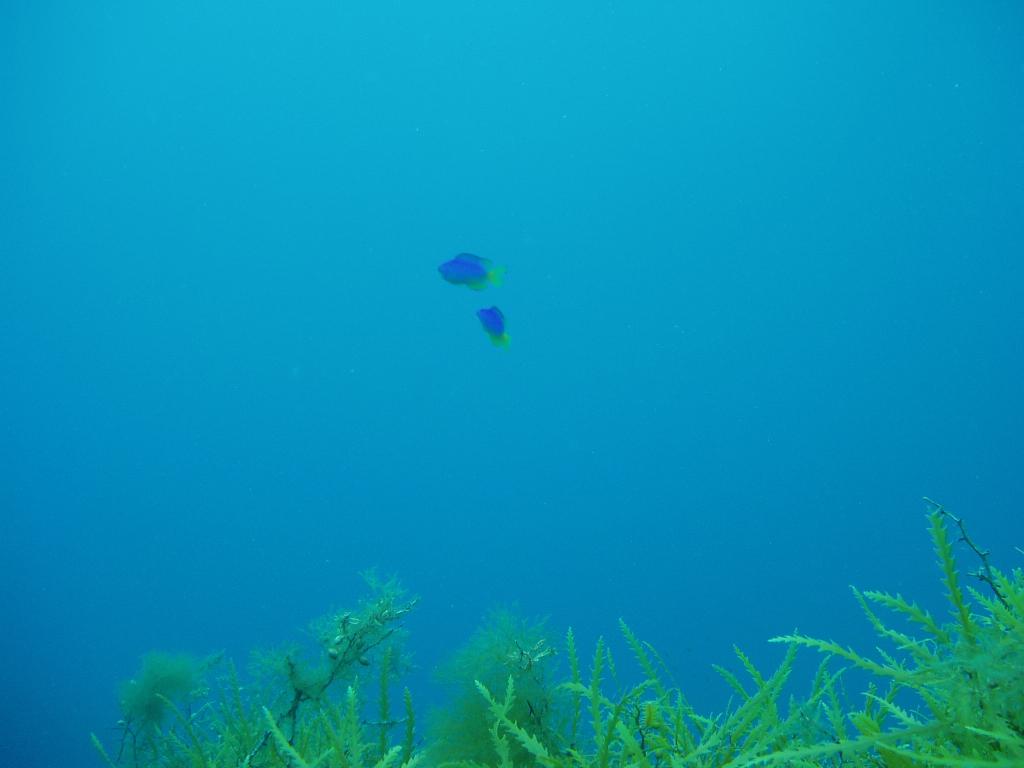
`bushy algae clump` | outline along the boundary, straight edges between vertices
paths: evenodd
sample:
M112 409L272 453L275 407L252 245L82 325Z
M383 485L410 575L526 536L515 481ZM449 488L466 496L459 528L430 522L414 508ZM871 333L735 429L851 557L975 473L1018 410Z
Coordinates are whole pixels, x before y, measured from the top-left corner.
M140 730L156 728L163 723L174 701L191 695L200 684L202 662L185 654L170 654L158 652L151 652L143 657L139 675L121 685L121 703L124 719L136 723Z
M871 656L829 640L794 634L773 639L787 648L779 668L763 674L739 648L735 652L741 675L718 668L735 697L721 714L698 715L677 687L669 683L661 657L620 619L619 631L636 664L629 684L608 643L599 639L589 661L582 659L570 629L557 656L546 625L496 611L445 669L455 693L451 705L432 716L429 739L422 739L408 689L398 714L390 705L392 685L402 670L402 619L415 605L395 582L371 582L372 595L356 610L334 614L319 624L320 649L312 663L292 651L266 657L273 672L266 685L242 689L230 663L212 688L197 685L188 669L209 677L212 671L167 658L149 657L134 687L125 688L122 736L114 757L92 736L101 757L109 766L205 768L267 768L433 766L452 768L512 768L535 765L551 768L712 768L764 766L940 767L965 768L1024 766L1024 573L1000 573L968 536L961 520L929 501L930 529L952 618L945 622L898 594L854 590L854 595L883 644ZM804 696L785 694L798 649L807 647L825 655ZM975 573L983 588L964 588L955 564L949 524L982 563ZM842 694L841 681L851 667L872 678L861 700L849 703ZM903 630L881 619L880 608L899 616ZM377 677L376 693L362 681ZM565 679L554 682L560 662ZM156 674L178 668L180 674Z
M350 768L397 766L410 761L413 745L413 719L409 694L405 695L406 718L392 720L386 696L381 697L377 740L370 742L358 689L359 674L377 662L383 692L390 688L389 676L400 666L403 618L413 609L417 600L408 598L397 582L368 578L371 594L358 608L333 614L313 624L319 650L311 657L295 648L259 656L260 685L243 688L230 661L209 688L175 701L163 693L154 694L173 716L166 726L149 718L141 721L133 708L124 707L121 738L114 757L93 734L92 740L103 760L110 766L203 768L281 766L343 766ZM391 744L391 736L399 724L405 724L402 744Z
M542 621L529 621L510 609L499 609L491 612L464 647L439 669L439 678L448 685L451 701L431 717L429 759L433 764L442 764L455 760L484 764L494 755L492 718L487 700L481 695L480 686L503 691L507 681L513 680L517 694L507 713L510 719L528 726L536 740L553 748L558 746L559 691L552 668L555 657L554 637ZM529 763L530 755L521 745L512 742L509 746L511 760L517 764Z

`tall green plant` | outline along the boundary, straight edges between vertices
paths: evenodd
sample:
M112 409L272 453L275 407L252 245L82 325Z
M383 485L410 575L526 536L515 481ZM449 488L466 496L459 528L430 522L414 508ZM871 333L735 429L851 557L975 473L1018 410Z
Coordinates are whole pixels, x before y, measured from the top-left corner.
M434 714L430 726L432 739L431 760L438 763L484 763L494 756L493 727L487 703L481 696L476 683L495 690L504 690L508 679L512 678L517 693L511 705L510 717L530 728L541 742L548 744L554 739L561 716L553 674L554 648L544 621L526 619L510 609L498 609L491 612L467 643L439 670L439 676L450 688L451 700L447 706ZM509 759L518 764L529 758L518 744L510 743Z
M835 755L864 755L891 768L913 766L995 766L1024 765L1024 575L1019 568L1006 575L988 565L987 553L977 548L963 530L963 524L940 505L929 501L930 531L953 621L942 622L900 595L877 591L853 592L872 627L890 649L879 648L875 659L833 642L800 635L777 637L773 641L808 647L848 662L878 677L889 692L884 697L869 691L863 710L849 716L861 736L773 755L758 762L784 763L789 760L823 760ZM962 537L982 560L983 568L975 575L992 589L990 596L970 587L967 591L975 603L973 612L959 580L946 520L954 520ZM921 637L892 628L876 614L874 605L887 609L924 632Z

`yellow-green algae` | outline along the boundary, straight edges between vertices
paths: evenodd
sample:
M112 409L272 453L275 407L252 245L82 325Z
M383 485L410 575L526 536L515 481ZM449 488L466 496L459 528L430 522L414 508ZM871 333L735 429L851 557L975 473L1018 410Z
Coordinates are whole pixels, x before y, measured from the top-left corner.
M734 649L742 676L717 668L734 693L734 704L718 715L700 716L667 678L660 656L620 621L619 630L636 663L636 684L623 685L608 643L600 639L589 662L581 659L570 629L557 656L564 658L568 679L556 681L554 642L543 622L529 622L511 612L495 612L446 668L445 676L454 686L452 705L432 715L426 737L417 731L412 695L406 688L400 713L391 711L391 689L403 670L401 619L416 606L396 582L371 582L371 596L355 610L333 614L317 624L320 653L310 660L291 650L262 656L263 681L243 689L230 663L194 662L182 657L148 656L136 683L123 687L121 739L105 746L92 735L99 757L110 766L178 768L384 768L415 765L460 768L547 766L554 768L690 768L766 766L869 766L886 768L1024 766L1024 576L1018 568L1006 574L994 568L966 534L961 520L929 501L930 530L953 620L942 621L897 593L852 590L883 644L869 655L836 642L795 634L772 639L788 648L780 665L771 675L760 672L740 649ZM818 650L824 657L804 697L781 697L800 647ZM982 560L977 575L986 591L961 587L948 523ZM872 677L860 704L848 706L840 692L841 680L852 666ZM916 634L895 628L879 615L880 608L902 619ZM378 681L373 708L361 695L374 675ZM197 676L214 683L204 688Z

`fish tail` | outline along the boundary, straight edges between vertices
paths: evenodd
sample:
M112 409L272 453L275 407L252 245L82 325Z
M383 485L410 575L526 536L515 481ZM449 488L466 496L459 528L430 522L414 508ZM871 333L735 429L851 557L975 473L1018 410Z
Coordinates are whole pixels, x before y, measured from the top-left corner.
M503 284L506 272L506 268L503 266L496 266L487 272L487 282L495 286L500 286Z
M497 335L488 334L492 344L496 347L506 349L508 349L510 344L510 338L508 332Z

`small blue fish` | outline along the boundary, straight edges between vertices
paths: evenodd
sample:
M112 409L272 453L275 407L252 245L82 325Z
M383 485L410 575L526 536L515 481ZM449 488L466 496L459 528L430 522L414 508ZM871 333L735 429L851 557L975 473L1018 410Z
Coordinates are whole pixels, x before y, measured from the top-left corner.
M495 285L501 285L505 271L504 267L495 267L490 260L468 253L460 253L454 258L441 264L438 269L441 275L447 282L458 285L465 285L473 290L483 290L488 284Z
M484 330L488 335L491 341L495 346L503 348L508 348L510 339L508 334L505 329L505 319L503 314L499 308L493 306L491 307L478 310L476 314Z

